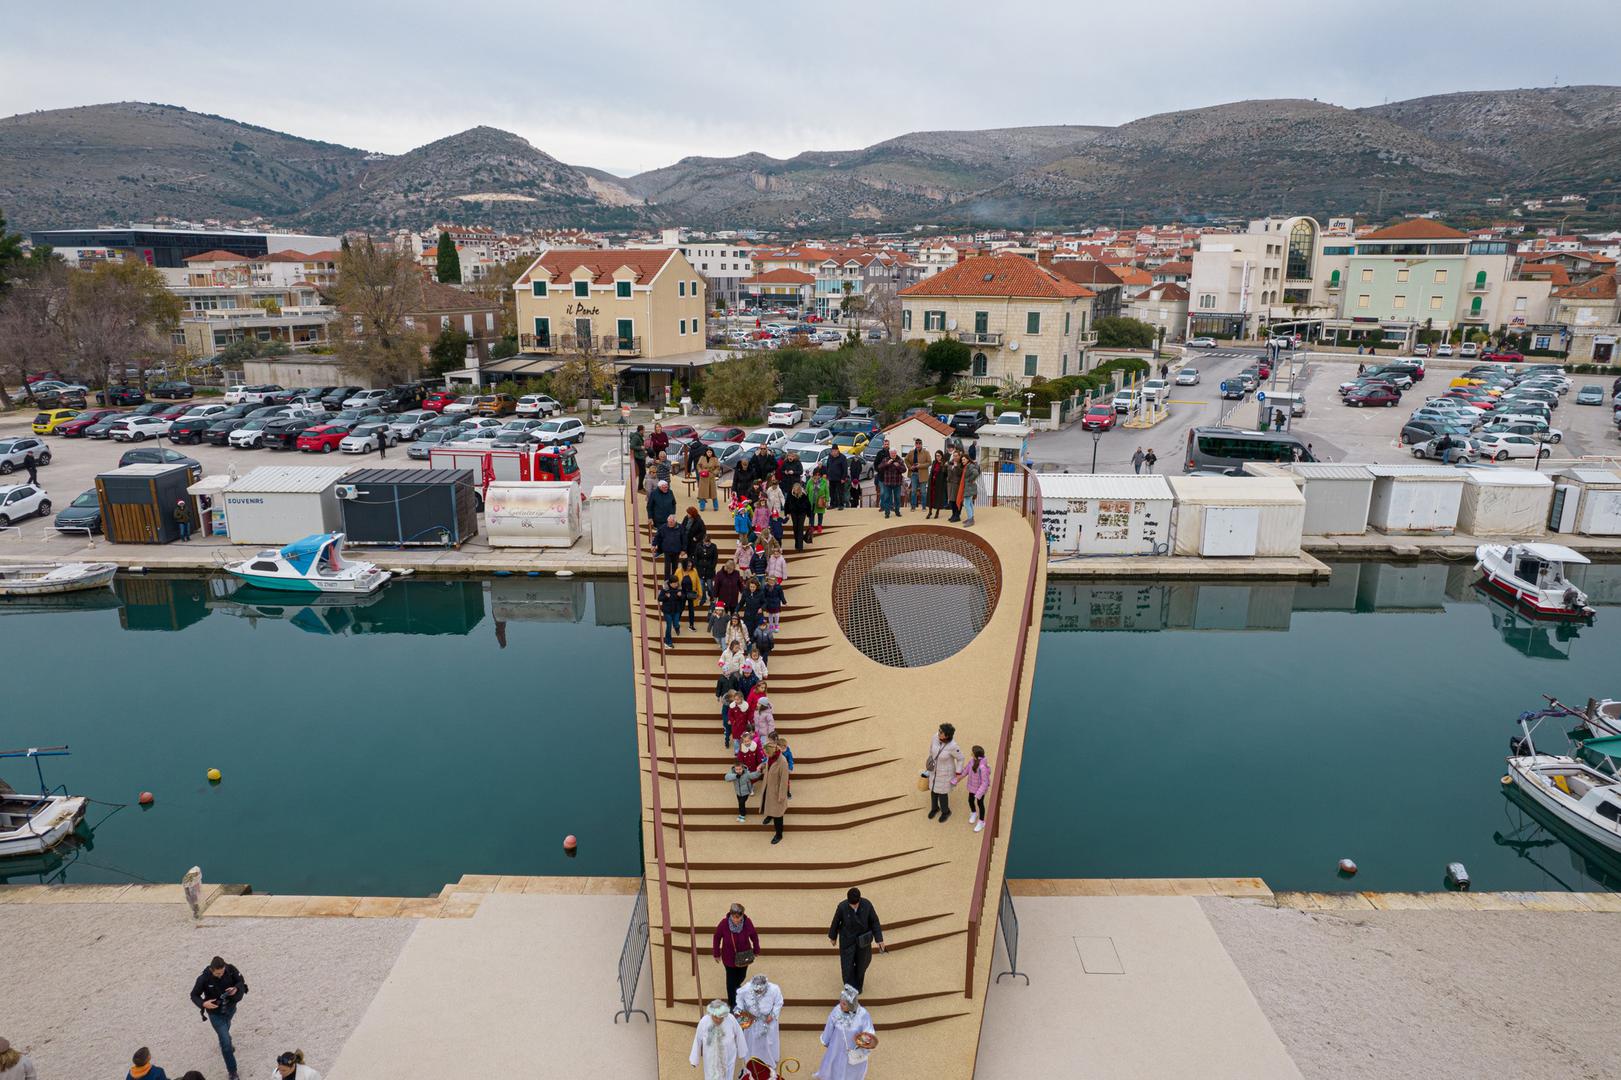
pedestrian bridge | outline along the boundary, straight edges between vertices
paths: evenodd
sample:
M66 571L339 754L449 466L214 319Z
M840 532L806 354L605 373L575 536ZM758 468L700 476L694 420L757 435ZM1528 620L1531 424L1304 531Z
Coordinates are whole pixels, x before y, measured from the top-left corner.
M661 1077L691 1077L688 1055L703 1003L726 994L724 970L710 955L712 933L732 902L741 902L760 933L761 950L751 972L764 973L783 990L782 1052L807 1080L820 1060L819 1034L842 986L838 951L826 937L835 908L852 884L875 903L889 951L872 959L862 999L882 1040L871 1065L884 1078L970 1078L974 1071L1023 746L1046 572L1037 484L1027 472L1000 474L997 498L984 500L972 529L911 513L887 520L874 508L828 512L826 530L801 554L788 553L787 603L767 679L778 731L791 745L796 762L784 840L773 847L754 795L747 824L738 824L714 691L719 651L702 623L664 648L656 599L660 569L648 545L643 496L632 490L629 500L633 642L655 1024ZM949 823L928 819L929 796L916 783L937 726L953 722L962 751L981 744L996 767L989 801L993 825L974 833L962 786L953 792ZM725 558L732 518L712 510L704 517Z

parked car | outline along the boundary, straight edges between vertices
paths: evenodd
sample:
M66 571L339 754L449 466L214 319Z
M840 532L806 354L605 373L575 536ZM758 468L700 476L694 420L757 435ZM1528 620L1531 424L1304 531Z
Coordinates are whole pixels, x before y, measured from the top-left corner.
M562 417L545 420L533 433L537 441L545 445L564 443L583 443L585 432L585 425L578 418Z
M377 403L387 412L396 413L419 408L424 396L423 388L418 384L400 384L388 387L383 396Z
M32 484L21 484L8 487L0 487L0 527L4 527L30 516L46 516L50 511L51 503L44 490Z
M1472 342L1463 342L1459 347L1459 355L1463 358L1476 358L1479 354L1479 348L1478 343Z
M812 447L825 447L831 445L833 435L828 429L819 427L806 427L790 433L784 445L786 450L800 451ZM739 431L739 442L742 438L742 433L740 429L732 429Z
M1542 438L1546 442L1556 444L1562 441L1562 430L1552 427L1544 420L1528 417L1508 417L1501 420L1494 420L1481 428L1481 434L1516 434Z
M1414 457L1422 459L1447 460L1453 463L1468 463L1479 459L1480 452L1475 443L1467 436L1454 433L1444 433L1444 435L1412 444L1412 453Z
M1399 439L1402 444L1412 446L1427 442L1444 434L1449 434L1459 437L1467 436L1470 430L1467 425L1451 422L1443 418L1415 417L1405 424L1400 431Z
M1201 336L1189 339L1185 345L1190 348L1213 349L1218 348L1218 343L1215 338Z
M342 409L330 417L334 419L339 419L359 421L375 418L382 418L386 415L378 405Z
M86 391L73 387L59 387L36 392L32 395L34 403L40 408L71 408L82 409L87 405Z
M77 410L69 409L48 409L37 414L32 421L31 430L38 435L47 435L56 431L60 426L74 420L80 415Z
M429 460L431 450L434 446L439 445L452 433L450 428L438 428L425 431L414 440L407 449L407 456L413 460Z
M845 410L837 405L826 404L818 407L810 418L811 426L825 427L846 415Z
M346 409L374 406L381 409L383 401L389 392L385 389L375 388L358 390L340 403Z
M481 415L500 416L509 415L515 411L516 403L512 397L506 394L487 394L477 396L475 411Z
M1095 404L1088 407L1081 420L1082 430L1095 431L1105 431L1110 430L1115 426L1118 415L1112 405L1106 404Z
M1413 356L1426 357L1430 355L1430 346L1426 343L1416 343L1413 349Z
M285 389L278 384L260 384L243 387L239 401L251 404L267 404L267 398L276 393Z
M278 418L259 417L249 419L229 433L228 444L232 449L259 449L263 444L265 428Z
M853 410L850 415L835 421L828 425L828 430L835 436L841 433L854 433L858 432L865 435L868 441L872 441L880 436L882 428L876 419L857 416Z
M1200 374L1197 369L1188 367L1183 367L1176 373L1175 380L1176 385L1196 385L1200 383Z
M342 420L331 419L304 430L296 442L297 448L303 452L330 453L338 449L342 441L359 422L354 420Z
M804 416L803 411L797 405L787 402L780 402L770 407L767 417L767 424L773 426L780 425L792 427L800 423Z
M31 464L38 466L48 465L51 460L51 453L45 442L40 438L32 436L0 438L0 474L8 474L16 469Z
M1354 407L1377 406L1391 407L1399 403L1400 395L1391 386L1380 384L1368 384L1352 390L1345 395L1344 404Z
M395 445L396 441L387 423L382 421L373 421L358 424L339 442L340 452L354 454L367 454Z
M664 433L672 440L689 440L699 438L697 430L692 424L677 422L662 425ZM673 453L669 456L673 459L675 455Z
M438 412L443 412L451 404L458 400L458 395L452 391L440 390L428 394L423 400L423 408Z
M1575 403L1583 405L1602 405L1605 399L1603 386L1595 384L1589 384L1582 387L1576 396Z
M139 388L130 386L116 386L97 392L96 399L101 405L140 405L146 402L146 396Z
M350 385L336 387L321 396L320 404L326 411L334 413L342 410L344 401L365 389L359 386Z
M787 444L787 433L770 427L753 430L743 440L744 445L748 447L752 454L754 447L763 446L774 451ZM862 446L867 440L862 439Z
M105 408L95 408L81 411L74 417L58 424L52 433L65 438L83 438L91 426L103 420L115 419L122 415L120 410Z
M277 418L266 425L263 431L261 443L266 449L281 450L295 449L299 439L305 431L325 423L325 418L303 415Z
M100 499L97 490L93 488L75 497L69 505L58 512L53 524L58 531L65 533L77 533L86 530L92 535L99 534L102 530Z
M478 403L478 395L462 395L455 398L443 406L441 411L447 415L470 415L476 411Z
M1545 458L1551 455L1551 450L1538 439L1528 435L1501 433L1483 434L1477 436L1477 443L1483 455L1501 461L1513 458Z
M1220 385L1220 396L1224 399L1242 399L1249 393L1250 387L1246 380L1239 378L1229 378L1223 380Z
M741 442L746 434L745 429L733 426L720 426L710 428L702 433L700 440L706 444L713 444Z
M437 417L438 413L425 409L418 409L402 413L389 423L396 440L409 441L417 439Z
M149 438L157 438L167 434L173 420L155 415L147 416L127 416L115 422L110 429L110 437L116 441L130 441L139 442Z
M550 396L542 394L526 394L517 399L515 411L519 416L534 416L545 417L561 413L562 407L560 403Z
M197 460L167 447L150 447L148 448L133 448L124 452L119 459L119 467L138 464L161 464L165 465L182 464L188 465L193 482L202 478L202 466Z
M175 444L198 444L205 440L207 432L214 424L245 416L248 405L223 406L224 411L205 415L195 413L182 417L171 424L168 434L170 441Z
M1453 346L1449 343L1444 342L1437 344L1434 355L1438 358L1452 357L1454 354Z
M151 396L160 398L175 399L188 399L194 396L195 390L191 383L183 381L162 381L151 386Z

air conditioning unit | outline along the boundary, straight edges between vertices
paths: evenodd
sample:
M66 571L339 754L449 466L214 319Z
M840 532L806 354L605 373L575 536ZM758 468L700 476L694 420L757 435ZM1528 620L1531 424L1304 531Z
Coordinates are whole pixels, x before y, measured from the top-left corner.
M358 498L359 494L357 485L349 484L337 484L334 489L335 496L341 500L352 500Z

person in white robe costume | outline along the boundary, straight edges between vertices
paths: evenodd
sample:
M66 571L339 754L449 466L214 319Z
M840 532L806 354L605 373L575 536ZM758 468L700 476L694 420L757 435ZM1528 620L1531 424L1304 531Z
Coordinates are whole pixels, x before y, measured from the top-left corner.
M746 1058L748 1050L743 1031L726 1003L717 999L709 1003L704 1016L698 1023L689 1060L690 1065L697 1067L702 1061L704 1080L736 1080L741 1061Z
M781 1059L780 1034L780 1017L785 1002L779 987L762 974L755 974L750 980L738 988L736 1000L737 1010L754 1015L754 1022L744 1032L749 1055L776 1067Z
M858 1036L875 1032L869 1013L859 1003L860 992L846 984L838 1002L830 1013L820 1040L826 1049L814 1076L816 1080L864 1080L868 1065L867 1058L871 1051L856 1044Z

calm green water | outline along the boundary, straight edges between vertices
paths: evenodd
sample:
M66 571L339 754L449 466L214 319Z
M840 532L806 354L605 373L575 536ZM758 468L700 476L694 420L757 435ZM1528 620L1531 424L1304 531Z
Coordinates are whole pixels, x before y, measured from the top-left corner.
M0 606L0 648L12 661L0 746L72 744L73 757L46 761L47 781L113 803L153 790L153 809L93 807L93 842L47 864L0 865L11 881L56 874L70 881L175 880L195 862L211 881L248 881L266 892L425 895L465 873L636 874L640 841L626 590L622 581L511 577L477 581L401 580L365 604L306 608L201 579L121 578L116 595ZM1008 867L1016 876L1264 876L1275 888L1338 889L1337 859L1358 860L1357 888L1437 888L1447 861L1465 861L1479 889L1601 888L1621 880L1621 862L1573 849L1505 798L1497 782L1515 716L1548 693L1573 701L1618 694L1621 611L1604 607L1592 628L1539 628L1475 597L1465 566L1343 564L1329 584L1054 584L1047 596L1026 763ZM1621 604L1621 567L1590 567L1585 585L1601 604ZM0 773L20 789L33 784L33 768L7 760ZM561 854L562 835L581 836L578 858ZM1560 728L1541 729L1549 749L1564 749Z

